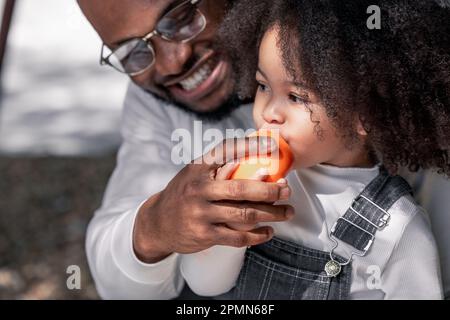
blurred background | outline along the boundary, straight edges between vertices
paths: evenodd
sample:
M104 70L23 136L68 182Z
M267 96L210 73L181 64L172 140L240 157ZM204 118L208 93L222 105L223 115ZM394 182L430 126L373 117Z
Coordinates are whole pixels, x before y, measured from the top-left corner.
M7 44L2 65L0 101L0 299L94 299L98 297L89 274L84 247L84 239L87 225L95 209L99 207L104 189L115 164L115 154L120 143L119 126L121 107L127 84L127 78L107 68L101 68L98 63L100 52L100 40L83 16L75 1L47 0L0 0L3 37L10 17L8 12L12 12ZM80 266L81 274L81 290L69 290L65 282L69 276L66 271L70 265Z

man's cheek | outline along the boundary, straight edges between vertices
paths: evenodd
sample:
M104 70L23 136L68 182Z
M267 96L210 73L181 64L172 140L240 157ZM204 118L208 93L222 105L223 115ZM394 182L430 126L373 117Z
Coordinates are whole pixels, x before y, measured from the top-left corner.
M155 94L156 95L161 98L168 99L170 98L168 93L163 87L159 87L155 85L150 76L140 75L139 76L135 76L131 77L131 80L137 85L143 89L150 92Z
M158 90L155 79L157 75L156 74L155 67L153 66L141 74L134 76L131 77L134 83L143 88L151 91Z

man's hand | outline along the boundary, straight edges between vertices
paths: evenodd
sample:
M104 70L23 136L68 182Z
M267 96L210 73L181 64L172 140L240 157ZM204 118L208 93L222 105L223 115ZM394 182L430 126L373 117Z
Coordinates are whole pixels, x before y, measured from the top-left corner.
M227 162L244 157L246 155L260 153L277 147L269 137L254 137L241 139L227 140L200 158L188 165L175 176L163 191L149 198L139 211L134 228L133 239L135 253L140 260L149 263L156 263L174 252L183 253L191 253L200 251L215 245L225 245L239 247L259 244L270 240L273 234L272 227L266 226L247 231L230 229L227 225L255 225L261 222L272 222L289 220L294 214L293 207L286 205L272 205L276 201L289 199L290 190L286 183L270 183L254 180L231 180L215 179L217 169Z

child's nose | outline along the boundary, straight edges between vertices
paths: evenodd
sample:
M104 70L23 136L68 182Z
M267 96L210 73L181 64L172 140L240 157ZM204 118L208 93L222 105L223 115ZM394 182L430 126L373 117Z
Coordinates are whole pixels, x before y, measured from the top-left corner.
M281 124L285 122L284 116L279 105L275 104L269 104L264 110L263 114L263 118L266 123L271 124Z

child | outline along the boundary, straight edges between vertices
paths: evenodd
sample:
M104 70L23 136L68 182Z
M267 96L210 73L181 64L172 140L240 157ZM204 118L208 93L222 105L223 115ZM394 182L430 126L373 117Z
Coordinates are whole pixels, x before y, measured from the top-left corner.
M289 203L295 208L295 217L289 222L273 223L274 238L267 243L246 249L216 246L202 252L182 256L181 271L188 284L197 294L214 296L227 293L224 297L242 299L442 299L438 253L425 214L412 197L409 186L402 178L393 175L400 166L407 166L412 170L434 167L447 175L450 171L449 155L450 119L450 38L450 12L431 1L379 1L381 30L368 29L366 10L374 1L302 0L240 1L226 20L223 29L228 46L235 51L235 59L242 68L238 70L241 93L245 96L254 91L250 74L256 74L257 89L254 106L254 119L257 127L277 130L288 143L295 157L294 170L286 177L292 191ZM218 171L215 179L227 179L236 165L227 164Z

